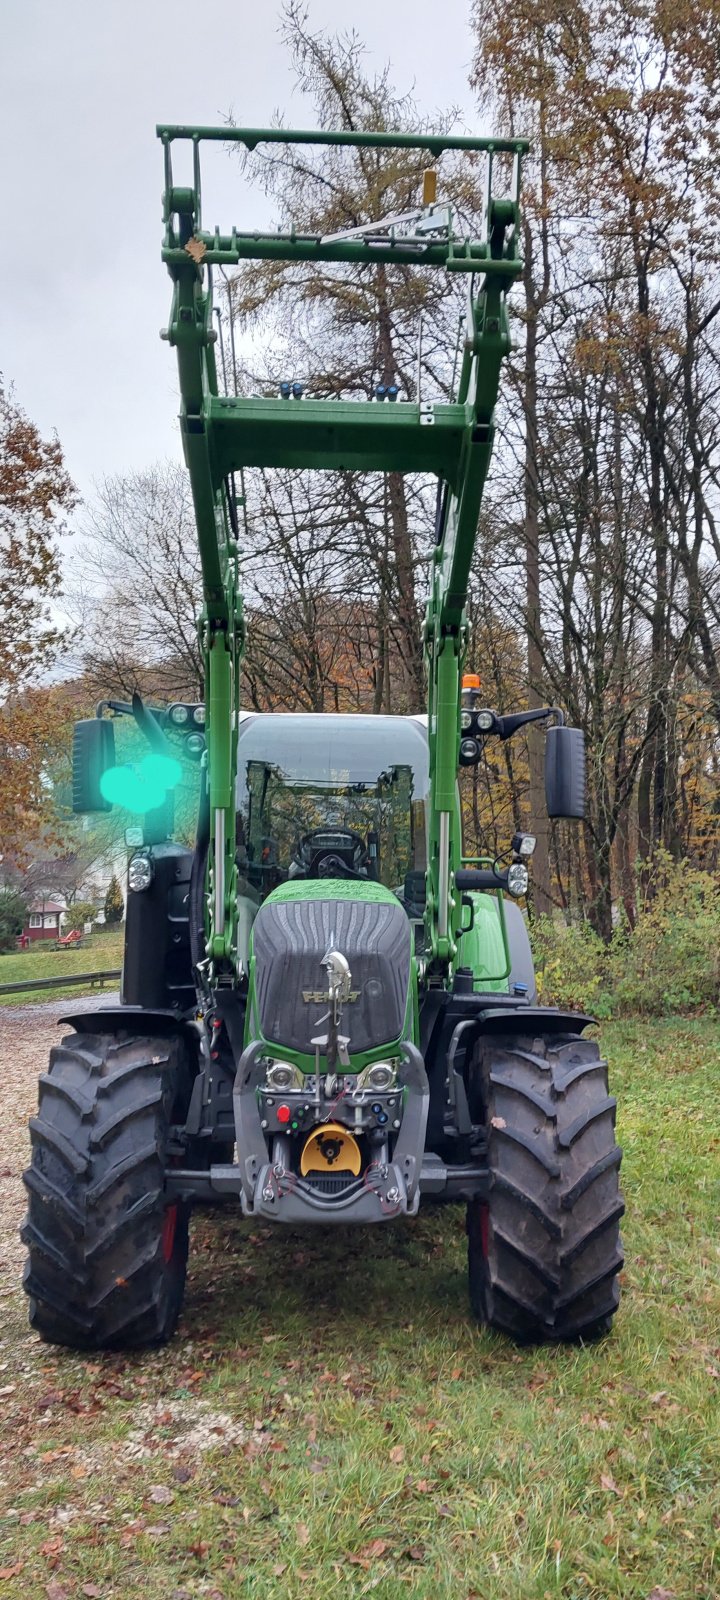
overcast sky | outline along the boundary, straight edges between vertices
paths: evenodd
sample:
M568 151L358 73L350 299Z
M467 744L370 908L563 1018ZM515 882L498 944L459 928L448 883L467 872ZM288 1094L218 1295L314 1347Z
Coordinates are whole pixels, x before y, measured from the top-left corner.
M160 261L162 164L155 122L216 123L231 109L238 124L266 126L277 107L297 126L313 125L312 110L295 91L285 51L277 35L279 4L264 0L4 0L0 91L4 128L3 196L5 223L0 259L3 315L0 372L44 435L56 428L71 474L84 496L92 497L93 480L180 454L174 353L158 337L168 319L170 280ZM390 58L398 90L414 89L426 111L457 104L470 130L475 116L467 80L471 49L467 0L320 0L308 0L313 28L358 29L368 48L368 66L379 69ZM204 147L203 212L205 225L251 227L264 215L264 199L253 200L221 146Z

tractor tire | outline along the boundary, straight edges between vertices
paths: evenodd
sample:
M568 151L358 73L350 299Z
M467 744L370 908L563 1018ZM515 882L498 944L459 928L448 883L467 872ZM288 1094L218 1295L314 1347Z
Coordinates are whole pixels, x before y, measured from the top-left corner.
M38 1115L30 1121L32 1160L24 1178L30 1200L21 1235L29 1253L23 1282L30 1299L30 1324L45 1341L75 1349L127 1348L164 1343L175 1331L183 1300L188 1250L189 1207L165 1199L166 1151L173 1121L183 1121L189 1093L190 1063L181 1039L85 1033L70 1035L51 1051L49 1071L40 1078Z
M478 1320L523 1342L592 1340L608 1332L619 1301L619 1275L623 1262L619 1223L624 1210L618 1176L622 1153L615 1141L615 1100L607 1094L607 1068L596 1043L579 1037L502 1037L480 1040L469 1065L468 1084L473 1119L486 1125L490 1179L489 1200L470 1199L467 1216L470 1303Z

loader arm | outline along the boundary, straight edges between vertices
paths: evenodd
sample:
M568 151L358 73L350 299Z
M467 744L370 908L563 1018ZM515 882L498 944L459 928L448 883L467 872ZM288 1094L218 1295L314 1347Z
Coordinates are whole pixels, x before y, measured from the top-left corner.
M208 781L211 830L208 953L217 980L233 981L235 966L236 878L235 855L235 791L239 673L245 637L237 570L238 542L237 508L231 488L234 474L251 467L433 473L438 481L438 513L424 640L428 677L430 804L426 916L433 971L441 981L455 954L461 909L454 891L454 874L460 865L461 843L456 787L460 730L461 667L466 644L465 604L482 496L493 444L493 419L502 362L510 347L506 295L523 268L518 251L520 172L526 141L414 134L159 126L165 161L163 257L173 282L170 322L163 335L177 350L181 402L180 423L197 524L205 600L199 625L206 670ZM465 274L468 287L463 350L457 393L447 402L402 401L391 406L371 400L306 400L295 406L284 399L219 394L212 298L212 268L252 260L407 265ZM253 149L260 143L416 149L437 160L447 151L464 151L485 157L486 181L479 239L456 232L451 210L424 202L415 218L401 217L333 236L202 230L200 148L206 140ZM191 152L191 183L183 188L174 182L172 152L179 143ZM513 157L508 193L493 195L495 157Z

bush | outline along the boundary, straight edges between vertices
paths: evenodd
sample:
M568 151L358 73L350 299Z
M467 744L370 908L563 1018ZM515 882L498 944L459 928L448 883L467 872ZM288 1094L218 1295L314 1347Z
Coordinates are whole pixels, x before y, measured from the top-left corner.
M720 986L720 897L714 877L662 856L656 865L650 887L652 895L642 906L635 931L619 928L612 942L607 964L616 1015L664 1015L716 1008Z
M67 910L62 930L64 934L73 931L82 930L87 922L92 923L96 915L96 908L94 903L89 901L75 901Z
M570 926L543 916L531 924L530 935L536 969L539 1000L543 1004L607 1014L607 998L602 994L606 981L607 950L600 937L587 922Z
M0 892L0 954L15 950L18 936L22 933L28 914L27 904L21 892L11 888L2 888Z
M104 909L105 921L109 925L118 923L122 921L124 906L122 892L117 877L113 874L105 896Z
M720 996L720 892L714 877L661 854L655 861L634 930L624 920L616 929L607 947L587 922L570 926L550 918L539 918L530 929L541 1003L589 1011L602 1019L620 1015L656 1016L714 1011Z

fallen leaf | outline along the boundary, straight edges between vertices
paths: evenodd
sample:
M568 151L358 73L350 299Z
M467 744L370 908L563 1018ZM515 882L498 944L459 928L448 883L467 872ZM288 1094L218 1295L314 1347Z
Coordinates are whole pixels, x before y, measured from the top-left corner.
M656 1586L647 1597L647 1600L676 1600L676 1592L660 1586Z
M310 1532L308 1526L302 1523L296 1524L296 1539L298 1544L302 1547L307 1546L310 1540Z
M491 1126L499 1130L505 1129L507 1125L505 1119L499 1116L491 1117Z
M600 1483L603 1490L616 1494L620 1493L617 1485L611 1474L601 1474Z
M369 1560L377 1559L383 1555L389 1547L387 1541L378 1538L370 1542L360 1553L363 1556Z
M69 1600L69 1595L67 1589L61 1584L53 1580L46 1587L45 1592L48 1600Z
M88 1583L83 1586L81 1593L89 1600L101 1600L102 1592L98 1586L92 1583Z
M273 1566L273 1575L276 1577L281 1577L287 1569L287 1563L279 1562Z
M405 1449L401 1444L392 1448L389 1453L389 1459L394 1464L401 1464L405 1458Z
M171 1504L174 1499L174 1495L172 1491L168 1486L160 1484L152 1486L149 1491L149 1498L152 1503L162 1505Z
M407 1558L415 1562L423 1562L425 1559L425 1552L423 1547L417 1546L406 1549L403 1553Z
M14 1393L16 1388L16 1384L6 1384L0 1388L0 1398L6 1397Z
M0 1580L6 1580L19 1575L22 1571L24 1566L24 1561L19 1561L13 1565L0 1568Z

